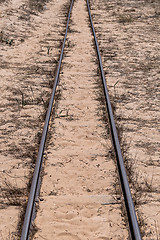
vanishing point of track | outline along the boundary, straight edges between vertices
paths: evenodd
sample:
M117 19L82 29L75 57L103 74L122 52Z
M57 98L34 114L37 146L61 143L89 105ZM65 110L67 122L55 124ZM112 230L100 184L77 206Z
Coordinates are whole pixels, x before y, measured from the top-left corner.
M122 155L119 141L112 110L107 87L104 73L99 49L93 24L88 0L86 0L88 9L89 16L95 43L99 64L106 102L107 109L110 122L113 143L117 159L117 165L118 167L120 180L124 198L129 225L130 231L130 235L132 239L140 240L141 238L140 232L135 211L130 190L126 172ZM52 92L47 112L44 126L41 140L37 159L33 177L30 192L29 198L25 215L22 232L21 236L21 240L25 240L29 238L30 227L31 227L35 205L35 199L38 192L40 178L40 174L43 160L43 156L45 145L48 129L52 108L59 77L60 71L63 55L68 30L69 22L74 0L72 0L70 6L64 39L62 47L59 61L55 78Z

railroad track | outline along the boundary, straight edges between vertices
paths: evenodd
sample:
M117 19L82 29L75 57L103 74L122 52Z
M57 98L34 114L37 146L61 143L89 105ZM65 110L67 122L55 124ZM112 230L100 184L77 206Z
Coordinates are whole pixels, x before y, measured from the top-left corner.
M137 240L141 239L141 237L136 215L128 182L126 172L122 155L119 141L114 119L111 105L107 87L101 59L100 52L95 32L93 24L92 19L90 8L88 0L86 0L89 17L92 30L94 38L99 64L103 86L106 103L109 118L112 137L114 147L116 155L120 181L121 181L121 185L123 193L129 225L130 235L131 239L135 239ZM33 220L34 222L35 210L35 203L36 197L39 193L40 183L40 174L42 166L43 161L43 157L47 135L53 104L57 86L58 85L59 77L65 45L66 41L70 18L74 2L74 0L71 1L67 22L66 30L62 47L58 65L51 96L47 112L44 126L38 154L31 186L29 198L25 215L22 232L21 236L21 240L25 240L29 238L30 230Z

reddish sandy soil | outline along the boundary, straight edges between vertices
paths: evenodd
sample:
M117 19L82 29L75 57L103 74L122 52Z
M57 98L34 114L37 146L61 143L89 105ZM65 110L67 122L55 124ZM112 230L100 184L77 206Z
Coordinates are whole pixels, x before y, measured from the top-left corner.
M0 98L1 120L0 125L1 135L0 150L1 154L0 167L0 176L1 180L0 187L0 216L3 220L0 226L0 239L18 239L17 224L21 225L21 215L27 199L28 189L29 182L33 171L43 124L46 110L51 91L54 73L56 66L65 27L69 1L53 1L43 6L40 1L20 1L14 0L1 3L0 8L0 75L1 93Z
M160 62L160 2L158 1L102 1L96 0L91 2L93 18L101 51L104 68L106 72L106 77L112 102L115 109L115 117L121 133L121 145L125 152L126 166L131 188L137 211L141 221L141 230L144 236L143 239L160 239L160 191L159 187L160 177L160 133L159 135L160 125L159 121L160 117L160 72L159 68Z
M59 97L58 105L56 111L50 130L51 137L50 144L46 153L47 159L45 163L43 180L41 189L39 209L35 223L38 228L38 230L33 239L81 240L94 239L94 240L111 239L127 239L128 235L121 213L121 208L120 197L115 191L114 185L116 181L116 171L115 164L109 153L112 152L112 145L110 136L107 132L108 127L103 119L103 108L100 101L103 92L99 85L101 85L101 78L96 74L97 70L96 55L93 43L93 38L90 30L86 2L77 0L74 4L71 19L70 30L68 34L66 50L62 65L63 67L60 77L60 84L58 88L61 93Z
M44 162L43 177L37 214L35 221L37 231L33 239L56 239L66 240L93 239L97 240L120 239L128 239L128 230L118 178L105 105L92 34L90 27L85 0L76 0L73 8L60 77L60 83L57 90L53 114L50 125ZM27 202L28 190L35 163L49 97L51 93L55 71L66 24L66 18L70 0L56 0L45 2L38 0L19 0L5 1L0 0L0 83L1 87L0 104L1 117L0 126L0 154L0 216L2 220L0 226L0 239L19 239L24 208ZM106 77L119 133L129 180L143 239L160 239L160 193L159 189L160 175L159 171L160 167L159 151L160 147L159 126L160 113L159 104L160 83L159 58L160 43L159 39L160 29L160 5L159 0L128 1L126 0L118 1L92 0L91 5L91 11L100 48Z

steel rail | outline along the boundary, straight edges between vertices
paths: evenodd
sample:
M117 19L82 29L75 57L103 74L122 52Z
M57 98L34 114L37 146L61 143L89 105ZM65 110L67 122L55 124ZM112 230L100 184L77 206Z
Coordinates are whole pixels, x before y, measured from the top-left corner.
M55 77L54 83L50 100L46 116L40 144L39 149L38 155L36 163L32 181L29 198L27 205L25 216L24 220L23 225L21 236L21 240L27 240L29 236L29 233L32 219L32 215L34 206L35 198L37 190L38 182L39 182L40 172L43 160L43 156L45 145L48 129L50 119L53 103L57 85L58 83L59 75L62 61L65 44L67 36L68 29L70 17L74 1L74 0L71 1L67 22L66 29L66 30L62 47L59 61Z
M117 159L117 163L119 171L119 174L125 202L128 218L130 230L130 234L132 239L141 240L141 236L135 211L135 210L131 194L128 181L123 159L119 141L115 123L112 109L111 105L108 91L102 63L100 52L94 28L90 9L89 2L90 1L86 0L87 2L88 12L93 34L97 52L101 74L104 90L106 102L109 118L111 128L112 138L116 154Z

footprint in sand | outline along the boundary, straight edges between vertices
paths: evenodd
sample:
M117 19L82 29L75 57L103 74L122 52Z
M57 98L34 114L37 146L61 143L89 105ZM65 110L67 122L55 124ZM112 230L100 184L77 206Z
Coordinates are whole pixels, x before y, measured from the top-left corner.
M57 235L56 239L59 240L57 239L64 240L81 240L79 237L70 233L61 233Z

